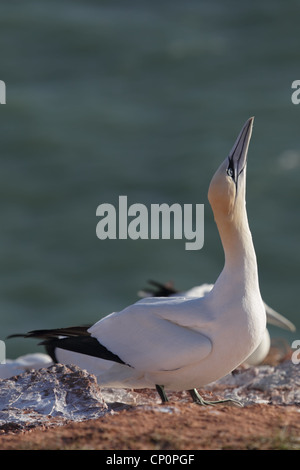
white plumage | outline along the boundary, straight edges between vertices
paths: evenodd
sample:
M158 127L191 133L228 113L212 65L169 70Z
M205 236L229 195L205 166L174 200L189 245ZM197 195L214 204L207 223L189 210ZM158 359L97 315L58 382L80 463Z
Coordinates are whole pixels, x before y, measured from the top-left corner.
M155 281L148 281L156 287L156 289L146 289L139 292L140 297L165 296L165 297L174 296L181 296L195 298L203 297L209 293L213 288L213 284L205 283L191 288L183 292L176 291L171 283L162 284ZM253 366L261 364L267 356L270 350L271 342L271 338L268 329L266 328L261 341L258 346L244 362L245 365ZM290 331L295 331L296 329L295 325L285 317L277 312L264 302L266 313L267 323Z
M111 314L100 320L85 333L85 338L74 335L66 339L51 339L51 333L45 343L55 348L55 355L59 362L76 364L95 374L98 378L99 384L114 387L156 387L162 399L166 399L163 389L178 390L189 390L194 400L202 404L203 402L195 389L216 380L232 371L248 357L260 343L266 327L266 314L259 288L256 257L248 224L245 201L246 167L248 149L254 118L250 118L243 127L230 153L215 174L210 184L208 196L223 245L225 256L224 268L211 291L203 297L192 298L188 297L151 298L143 299L119 312ZM88 341L87 337L94 341L95 353L81 354L81 343ZM98 346L105 347L105 360L100 357L102 353L96 353Z

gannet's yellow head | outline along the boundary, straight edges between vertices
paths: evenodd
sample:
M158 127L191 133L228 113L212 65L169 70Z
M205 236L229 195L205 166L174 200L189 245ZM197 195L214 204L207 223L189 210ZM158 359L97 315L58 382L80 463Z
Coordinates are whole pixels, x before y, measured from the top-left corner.
M246 169L247 158L249 142L251 137L254 118L252 116L244 125L229 155L217 170L212 179L209 187L208 198L216 218L226 218L232 219L237 211L241 210L242 207L245 207Z

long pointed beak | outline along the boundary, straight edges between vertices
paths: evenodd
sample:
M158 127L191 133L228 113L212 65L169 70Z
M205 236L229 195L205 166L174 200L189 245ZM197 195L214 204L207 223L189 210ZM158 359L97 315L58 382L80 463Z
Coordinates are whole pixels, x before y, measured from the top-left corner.
M247 157L249 144L251 138L253 125L254 117L252 117L247 120L242 129L233 147L230 152L228 157L229 161L228 172L235 182L237 182L238 177L244 169L246 165L247 161Z

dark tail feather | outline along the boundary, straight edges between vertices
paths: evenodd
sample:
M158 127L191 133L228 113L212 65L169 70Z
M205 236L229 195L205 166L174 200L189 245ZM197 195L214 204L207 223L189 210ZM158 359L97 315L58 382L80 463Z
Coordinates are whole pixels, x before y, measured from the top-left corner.
M44 345L47 352L54 362L58 362L55 351L58 348L87 355L92 356L122 364L126 363L116 355L110 351L95 338L91 337L88 331L89 326L80 326L78 327L73 327L53 329L43 330L37 330L31 331L25 334L17 334L11 335L7 338L19 337L30 338L38 338L43 340L39 345Z
M58 338L64 336L64 337L89 336L88 330L90 327L90 325L86 326L80 326L63 328L35 330L28 332L24 334L15 334L8 336L8 340L10 338L18 337L31 338L45 339Z

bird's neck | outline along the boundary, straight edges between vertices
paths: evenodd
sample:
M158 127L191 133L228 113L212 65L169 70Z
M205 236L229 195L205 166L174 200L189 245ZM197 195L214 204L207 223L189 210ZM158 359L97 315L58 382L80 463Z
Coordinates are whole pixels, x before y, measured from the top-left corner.
M256 256L253 244L252 236L249 228L246 210L243 206L237 213L230 217L226 216L220 218L216 218L216 221L224 250L225 258L225 264L223 274L232 278L232 282L241 282L254 285L258 288L258 276Z

